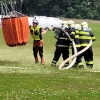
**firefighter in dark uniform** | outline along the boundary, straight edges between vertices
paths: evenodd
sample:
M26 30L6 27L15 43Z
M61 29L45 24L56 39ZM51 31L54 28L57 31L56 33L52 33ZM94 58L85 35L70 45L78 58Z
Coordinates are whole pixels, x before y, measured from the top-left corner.
M65 59L69 58L69 50L70 42L72 39L71 37L70 40L66 34L65 34L64 30L60 29L57 29L56 27L55 32L54 38L55 37L57 39L55 52L54 51L54 56L52 61L51 66L56 66L57 63L62 53L62 56L63 60L67 60ZM65 63L64 67L68 66L69 64L69 62Z
M79 36L80 40L81 50L85 48L87 45L88 47L88 45L90 41L90 40L95 41L95 36L94 35L88 27L88 26L87 22L82 22L81 24L81 28ZM89 68L93 68L93 53L92 46L90 46L89 49L88 49L83 53L81 55L81 59L82 57L83 56L84 56L85 62L87 67Z
M77 52L81 51L80 50L80 45L79 34L79 30L80 26L81 25L77 24L75 26L74 21L70 20L67 22L69 28L68 29L68 33L70 34L74 34L76 36L73 37L74 39L75 44ZM81 61L80 56L77 56L77 58L75 64L72 66L75 67L79 66L79 67L83 65ZM72 55L74 55L74 50L72 45Z
M38 57L38 53L39 51L39 55L41 59L41 64L44 64L44 60L43 51L43 43L42 34L45 34L47 32L39 26L38 25L38 21L35 19L34 18L32 24L34 25L30 26L30 32L32 36L33 40L33 54L35 59L35 63L38 63L39 61Z
M75 33L75 38L74 40L76 47L78 53L81 49L80 47L82 47L80 45L79 32L81 28L81 25L79 24L75 24L75 29L74 27ZM83 63L80 57L80 55L78 55L76 61L76 62L73 67L85 68L84 67ZM72 50L72 54L74 54L73 49Z

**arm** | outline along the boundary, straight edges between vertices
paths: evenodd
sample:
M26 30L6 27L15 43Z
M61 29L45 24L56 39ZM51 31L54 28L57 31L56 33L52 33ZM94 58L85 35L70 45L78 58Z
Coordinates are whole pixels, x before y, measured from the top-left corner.
M31 30L31 25L29 26L30 34L33 35L33 30Z
M60 39L58 38L61 37L63 35L63 31L61 29L57 28L56 28L54 32L55 33L54 36L56 39Z
M41 33L42 35L46 33L46 29L45 31L42 27L41 29Z
M70 38L69 37L70 41L73 41L75 38L75 31L73 29L69 29L68 31Z
M94 32L89 31L89 35L91 36L92 41L95 41L95 37L93 33Z
M55 33L54 37L57 39L59 38L61 32L62 33L63 32L65 34L66 38L70 40L71 39L69 34L68 31L67 33L68 29L65 29L65 30L61 28L57 27L55 27L52 29L56 32Z

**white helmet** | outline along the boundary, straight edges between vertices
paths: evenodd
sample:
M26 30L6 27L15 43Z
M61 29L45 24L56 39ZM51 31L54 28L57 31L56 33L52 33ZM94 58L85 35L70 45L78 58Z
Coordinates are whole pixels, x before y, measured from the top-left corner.
M38 21L35 19L33 19L32 22L32 24L35 23L38 25Z
M67 22L69 28L73 28L74 26L74 21L70 20Z
M81 25L79 24L75 24L75 28L79 30L81 29Z
M88 28L88 23L87 22L83 22L82 21L81 26L84 27Z

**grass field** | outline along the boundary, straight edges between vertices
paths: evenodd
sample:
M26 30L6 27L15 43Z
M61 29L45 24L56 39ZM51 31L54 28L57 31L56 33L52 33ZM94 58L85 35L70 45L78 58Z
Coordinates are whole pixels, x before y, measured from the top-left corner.
M58 67L52 67L50 66L53 56L55 48L55 44L56 40L54 38L54 33L52 32L47 32L44 36L43 34L44 46L45 65L43 66L39 64L35 64L34 62L32 50L32 40L31 35L28 42L25 46L12 47L8 47L5 42L1 29L0 30L0 100L100 100L100 38L100 22L90 21L88 22L90 27L94 33L96 38L96 40L93 44L94 56L94 67L93 69L89 69L85 67L84 69L71 69L73 68L66 70L59 70ZM59 61L57 64L59 66L62 61L61 57ZM80 21L75 21L78 22Z

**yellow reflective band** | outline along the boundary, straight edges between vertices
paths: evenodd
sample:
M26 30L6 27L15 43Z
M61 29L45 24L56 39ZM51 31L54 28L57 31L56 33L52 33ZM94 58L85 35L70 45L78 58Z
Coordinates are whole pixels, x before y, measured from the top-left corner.
M81 63L78 63L78 65L83 65L82 61Z
M88 44L80 44L80 46L88 46Z
M71 34L75 34L75 32L71 32Z
M90 37L93 39L91 40L95 39L95 37Z
M79 35L75 35L75 38L79 38Z
M76 43L76 47L80 47L80 43L78 46Z
M86 61L87 64L93 64L93 61Z
M83 39L89 39L90 41L91 37L89 36L81 36L78 38Z
M76 33L79 33L78 29L77 31L76 29Z
M70 38L70 41L73 41L75 39Z
M89 32L86 32L80 31L80 34L85 34L89 35Z
M40 40L39 35L35 35L35 40Z

